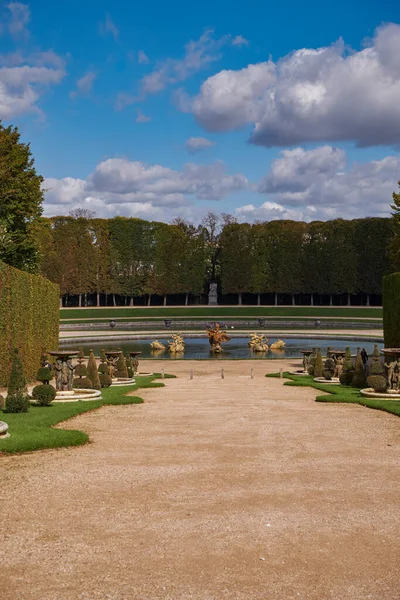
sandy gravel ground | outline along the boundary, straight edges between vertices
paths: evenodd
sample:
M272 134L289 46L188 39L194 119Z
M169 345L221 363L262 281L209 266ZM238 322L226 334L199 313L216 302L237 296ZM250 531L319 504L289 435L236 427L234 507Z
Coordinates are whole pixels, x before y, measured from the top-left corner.
M358 406L315 403L313 390L283 386L280 380L263 378L265 370L277 369L284 361L191 362L154 364L155 369L173 368L180 378L166 381L166 388L142 391L146 404L103 408L68 422L68 427L87 430L93 443L83 447L0 458L1 479L0 494L0 559L2 600L338 600L398 600L400 596L399 498L400 494L400 418ZM195 369L193 382L188 379L189 368ZM220 379L221 365L225 370L225 380ZM250 368L254 368L254 379L250 379Z

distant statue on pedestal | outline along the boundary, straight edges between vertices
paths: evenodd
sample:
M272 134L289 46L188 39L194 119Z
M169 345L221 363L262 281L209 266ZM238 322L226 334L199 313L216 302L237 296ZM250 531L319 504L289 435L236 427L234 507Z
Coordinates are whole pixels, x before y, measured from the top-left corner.
M217 285L217 283L210 283L210 285L208 297L208 305L214 305L214 306L218 305Z

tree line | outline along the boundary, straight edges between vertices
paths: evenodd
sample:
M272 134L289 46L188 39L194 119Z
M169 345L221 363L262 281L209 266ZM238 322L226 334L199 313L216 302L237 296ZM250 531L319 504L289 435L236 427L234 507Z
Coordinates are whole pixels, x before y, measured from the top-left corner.
M133 299L146 296L145 302L150 306L153 295L162 296L166 305L169 295L182 295L186 304L207 292L210 281L217 281L221 294L236 294L238 304L242 303L243 294L255 294L259 304L262 294L271 294L277 304L279 295L291 295L293 304L297 295L309 295L311 305L315 294L330 296L331 304L333 295L362 293L368 296L381 294L382 277L394 270L390 255L394 226L393 218L370 218L351 220L337 219L325 222L270 221L252 224L238 223L228 215L219 216L210 213L198 227L179 218L170 224L120 217L109 219L89 218L83 210L74 215L39 219L35 224L35 236L39 242L42 258L41 273L60 286L61 298L78 297L78 306L86 306L88 294L96 305L111 303L135 304Z

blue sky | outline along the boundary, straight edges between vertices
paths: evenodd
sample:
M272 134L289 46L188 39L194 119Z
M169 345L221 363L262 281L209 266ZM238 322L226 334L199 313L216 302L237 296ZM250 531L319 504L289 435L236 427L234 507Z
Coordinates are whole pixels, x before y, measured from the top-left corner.
M198 222L207 211L234 213L239 220L289 218L309 220L389 214L390 196L400 176L398 149L400 142L400 11L394 1L350 2L298 2L272 3L250 0L246 2L208 1L193 5L178 1L141 3L103 0L51 2L38 0L29 3L5 2L1 5L0 58L0 117L4 125L15 124L20 128L24 140L30 141L38 170L46 179L45 214L65 214L79 206L94 209L99 217L120 214L168 221L179 215Z

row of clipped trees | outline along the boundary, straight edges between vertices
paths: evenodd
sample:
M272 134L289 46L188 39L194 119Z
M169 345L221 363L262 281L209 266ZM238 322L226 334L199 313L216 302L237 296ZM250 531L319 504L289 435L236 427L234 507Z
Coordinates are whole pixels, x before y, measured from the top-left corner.
M332 304L334 295L363 293L369 305L369 296L382 294L382 277L395 269L390 250L393 242L394 220L387 218L370 218L350 220L338 219L326 222L273 221L253 224L239 223L226 215L221 219L212 214L198 227L179 219L169 224L120 217L102 219L71 216L42 219L35 226L43 257L41 273L60 286L61 297L71 305L71 297L78 298L78 306L85 306L89 300L94 305L147 303L151 305L153 295L162 296L166 305L168 296L174 296L173 302L200 301L202 294L207 293L209 281L217 281L223 295L235 294L237 303L242 304L244 294L253 294L256 303L265 303L266 293L270 303L278 304L278 295L290 295L293 305L299 296L308 296L306 302L312 305L316 294L329 296Z

